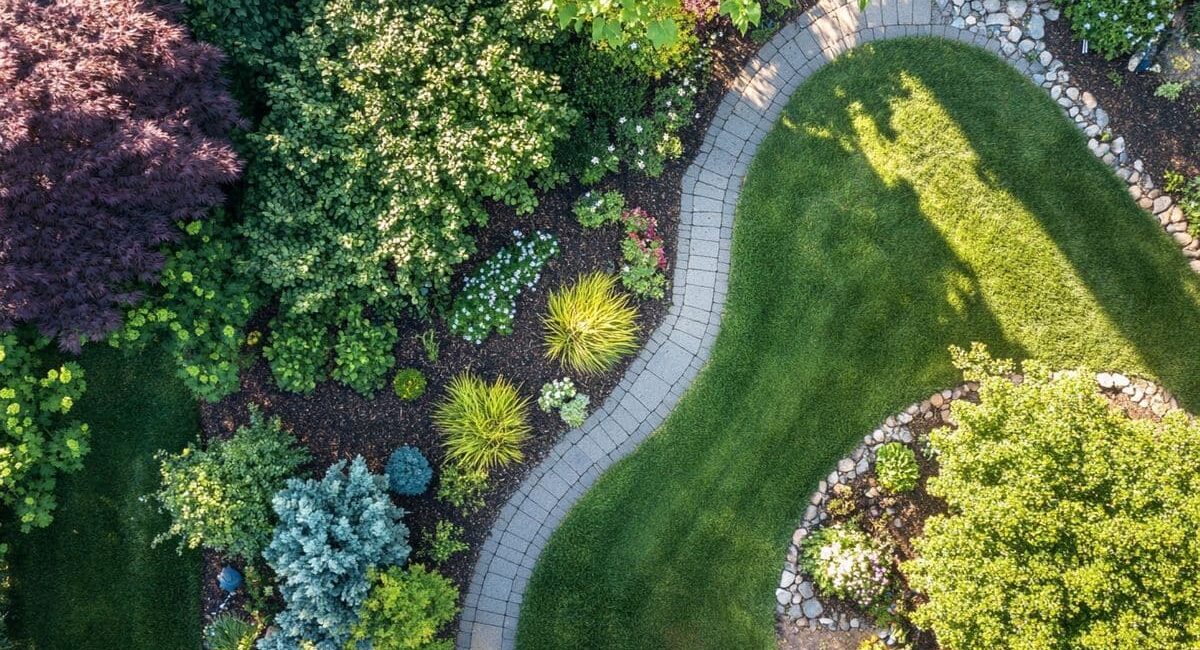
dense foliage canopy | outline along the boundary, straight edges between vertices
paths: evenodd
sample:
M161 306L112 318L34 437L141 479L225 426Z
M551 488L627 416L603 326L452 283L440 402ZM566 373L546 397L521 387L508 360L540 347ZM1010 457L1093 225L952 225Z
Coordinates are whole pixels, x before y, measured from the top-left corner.
M217 48L195 42L160 10L138 0L60 0L51 4L29 0L0 0L0 151L0 327L29 322L68 349L78 349L82 339L98 339L120 325L124 309L139 298L138 284L154 281L164 261L159 245L179 238L175 222L202 219L223 197L220 185L236 179L240 165L226 137L240 118L218 75L222 57Z
M1055 379L1044 368L1027 366L1024 382L1016 385L1004 376L1005 366L985 361L969 367L967 378L981 380L980 405L957 401L952 408L960 427L938 429L930 435L940 459L940 476L929 479L929 492L947 500L951 514L931 518L916 546L919 558L904 567L911 585L928 595L929 602L915 610L914 622L935 631L943 647L1039 650L1079 650L1095 648L1179 648L1200 645L1200 497L1195 471L1200 465L1200 426L1176 410L1160 422L1130 419L1101 396L1090 373L1068 372Z

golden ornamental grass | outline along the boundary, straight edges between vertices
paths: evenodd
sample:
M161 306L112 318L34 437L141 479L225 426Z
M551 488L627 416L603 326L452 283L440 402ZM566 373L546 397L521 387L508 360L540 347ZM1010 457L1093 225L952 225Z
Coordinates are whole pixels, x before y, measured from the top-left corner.
M522 398L514 385L502 377L490 384L473 374L465 372L455 377L449 385L446 397L435 410L434 421L445 438L448 460L469 471L487 471L494 467L503 466L523 458L520 446L532 431L526 420L528 399Z
M627 295L617 290L615 276L600 273L593 273L580 277L573 285L551 292L548 303L548 311L544 319L546 348L548 357L577 372L595 374L608 370L622 357L636 350L637 342L636 309L631 306Z

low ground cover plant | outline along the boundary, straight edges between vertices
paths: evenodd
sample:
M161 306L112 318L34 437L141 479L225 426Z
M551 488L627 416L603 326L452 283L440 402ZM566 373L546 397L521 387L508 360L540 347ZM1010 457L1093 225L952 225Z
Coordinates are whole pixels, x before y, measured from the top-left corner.
M875 468L877 481L882 489L893 494L909 492L916 488L920 477L920 473L915 454L911 448L899 442L891 442L881 446L876 453Z
M626 289L643 298L655 298L660 299L665 298L667 261L663 239L659 234L657 220L640 207L623 212L621 218L626 230L626 237L621 244L622 255L624 260L620 273L621 282Z
M466 515L477 511L485 504L484 495L488 489L488 474L482 471L466 470L453 463L442 465L437 493L437 499L454 507L462 514Z
M573 207L573 212L578 222L587 229L594 229L612 223L618 222L625 208L625 201L623 195L618 191L612 190L603 192L593 191L586 192L577 199Z
M477 270L466 278L462 288L455 300L447 322L450 331L473 343L482 343L493 331L505 336L512 333L512 323L516 316L516 302L523 290L532 290L540 279L541 270L548 260L559 252L558 240L548 232L537 231L529 238L518 230L513 232L516 242L503 248L490 258Z
M1025 380L1016 385L1006 377L1008 364L992 365L977 354L964 365L966 379L980 382L980 403L955 402L951 408L959 427L936 429L929 437L939 453L940 475L929 480L929 492L948 501L950 513L929 518L915 546L917 558L903 566L911 584L929 597L911 616L916 624L933 630L944 647L1041 648L1055 650L1085 647L1181 648L1200 643L1200 631L1194 624L1200 614L1200 542L1190 532L1200 527L1200 496L1193 488L1200 455L1200 426L1178 411L1169 412L1161 420L1131 419L1100 395L1090 372L1065 372L1056 376L1040 364L1025 363Z
M521 396L515 385L501 377L490 383L467 371L458 375L449 383L446 396L434 412L434 421L445 438L447 461L466 471L482 472L522 460L521 446L531 431L526 415L528 400Z
M54 494L58 475L78 471L82 466L82 460L89 450L90 429L88 424L73 420L69 416L76 403L83 395L87 386L82 367L70 361L44 369L39 355L49 342L46 338L24 343L14 334L0 335L0 430L4 435L0 447L0 502L12 509L18 526L23 533L50 525L56 502Z
M446 520L442 520L437 523L432 531L426 530L423 535L423 539L426 550L424 555L439 566L458 553L469 549L469 545L462 541L463 527Z
M554 380L543 385L538 400L539 408L544 412L558 411L562 420L572 427L580 427L587 417L587 409L590 403L590 397L577 391L573 381L568 377L558 380Z
M623 357L636 349L636 311L629 303L628 296L616 290L616 277L601 273L592 273L581 277L574 283L551 293L548 303L548 311L544 319L547 355L573 371L595 375L611 368Z
M120 325L125 311L141 298L140 288L156 279L165 259L159 247L182 237L175 223L204 219L224 198L222 185L237 179L241 166L229 141L230 130L243 124L219 74L222 57L216 49L193 41L184 28L139 0L115 0L111 2L11 0L0 14L0 54L5 61L0 90L6 101L0 116L0 215L19 215L0 219L0 327L7 330L17 323L29 323L67 349L77 352L85 340L101 340Z
M352 627L360 622L359 615L370 590L369 570L404 564L410 553L409 532L402 520L404 512L392 504L384 477L371 474L360 455L348 465L343 461L331 466L322 479L291 479L272 501L279 522L271 542L262 555L277 575L286 607L273 621L280 631L258 644L259 650L291 650L307 642L319 650L341 650L352 637Z
M156 543L178 536L180 550L204 547L254 561L270 541L275 523L271 508L272 498L310 457L283 426L278 418L266 418L257 408L251 407L249 423L242 426L228 439L214 439L205 447L190 446L175 454L160 452L156 458L160 464L161 487L154 495L159 507L172 518L167 531L155 539Z

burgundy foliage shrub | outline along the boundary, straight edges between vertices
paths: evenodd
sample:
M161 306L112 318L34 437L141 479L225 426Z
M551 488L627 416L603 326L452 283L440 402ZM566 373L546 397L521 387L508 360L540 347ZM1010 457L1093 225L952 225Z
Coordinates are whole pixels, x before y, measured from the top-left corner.
M200 219L223 198L221 184L235 180L241 168L227 135L241 118L218 73L224 55L210 45L196 43L174 20L174 10L156 8L139 0L0 0L0 329L28 322L69 350L77 350L82 339L98 339L119 326L125 308L140 299L139 286L156 280L164 259L160 246L178 237L176 222Z

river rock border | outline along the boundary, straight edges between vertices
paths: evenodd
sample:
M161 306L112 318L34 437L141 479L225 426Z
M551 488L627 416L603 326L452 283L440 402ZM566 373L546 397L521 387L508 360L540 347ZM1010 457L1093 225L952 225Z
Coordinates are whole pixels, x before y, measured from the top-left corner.
M777 619L780 627L790 625L813 630L842 631L872 628L871 622L849 617L844 614L837 619L825 616L827 607L815 593L813 584L798 568L799 546L803 540L829 518L827 509L835 485L849 484L872 469L879 446L892 441L911 443L914 439L908 425L916 419L935 420L953 424L949 406L954 400L977 397L978 385L972 381L958 387L941 391L920 402L914 403L896 415L890 416L874 431L863 438L863 442L849 455L839 461L826 479L822 480L808 500L805 513L788 546L786 559L775 594ZM1177 399L1165 389L1152 382L1114 372L1099 372L1094 377L1100 392L1112 400L1123 394L1133 404L1159 417L1179 407ZM890 632L886 629L875 629L878 636L891 644Z
M721 102L698 153L683 179L672 301L669 312L609 398L581 427L568 433L526 478L502 509L482 548L463 603L457 645L458 650L514 649L521 602L538 556L567 512L609 466L630 453L663 422L707 360L720 323L727 290L734 213L744 177L757 150L792 94L812 73L851 48L873 41L910 36L940 37L987 49L1045 88L1090 139L1089 148L1129 184L1129 191L1142 207L1153 213L1184 249L1192 268L1200 273L1200 241L1192 240L1181 210L1155 187L1140 160L1130 161L1123 139L1110 133L1107 116L1090 95L1069 84L1070 76L1041 42L1041 29L1056 13L1048 4L1027 4L1025 0L923 0L873 0L861 11L856 0L819 0L816 5L779 30L745 67Z

